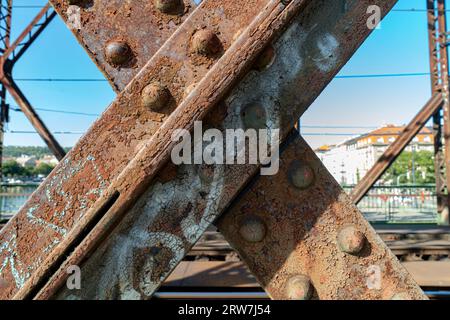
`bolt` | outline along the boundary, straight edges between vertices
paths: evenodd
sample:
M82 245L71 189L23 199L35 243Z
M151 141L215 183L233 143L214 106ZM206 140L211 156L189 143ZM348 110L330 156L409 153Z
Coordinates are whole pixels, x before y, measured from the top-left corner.
M195 53L207 56L211 56L217 54L221 49L221 43L219 39L216 34L212 31L208 30L198 30L194 35L192 39L192 48Z
M170 92L165 86L160 83L155 81L146 86L142 91L141 96L143 106L150 109L154 111L159 111L165 106L166 106L170 99Z
M286 288L286 295L289 300L309 300L311 297L313 292L313 288L309 277L304 275L298 275L291 278L287 281Z
M275 50L273 46L269 45L260 55L257 59L254 65L254 68L259 71L265 70L271 66L275 59Z
M242 238L246 241L251 243L255 243L260 242L264 239L267 231L267 229L262 219L256 216L248 216L244 217L240 224L239 233Z
M337 242L340 249L342 251L349 254L356 254L360 252L364 246L366 239L364 234L353 226L347 226L342 228L338 234L337 238Z
M294 160L291 164L288 172L288 176L290 181L296 188L301 189L306 189L312 185L315 180L315 174L313 168L308 164L301 162L298 160Z
M266 120L266 111L260 104L252 103L245 106L242 110L241 115L243 123L246 129L252 128L253 129L267 129Z
M180 12L183 2L180 0L155 0L154 3L155 7L160 11L167 14Z
M131 60L132 54L132 52L129 46L126 42L122 41L112 41L106 45L105 51L105 55L109 63L115 66L119 66L124 65Z

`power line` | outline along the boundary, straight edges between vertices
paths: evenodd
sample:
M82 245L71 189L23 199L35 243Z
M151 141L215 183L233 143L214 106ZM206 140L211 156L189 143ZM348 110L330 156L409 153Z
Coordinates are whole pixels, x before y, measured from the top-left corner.
M85 132L67 131L53 131L52 134L59 135L81 135L85 133ZM34 131L20 130L11 130L6 132L6 133L17 134L38 134L38 133Z
M344 79L363 78L381 78L402 77L408 77L425 76L429 76L430 74L429 72L425 72L423 73L395 73L375 74L369 74L349 75L339 75L334 78L339 79Z
M105 82L108 80L104 79L100 79L90 78L92 79L86 78L18 78L14 80L16 81L29 82Z
M363 134L361 133L336 133L332 132L326 133L316 133L302 132L301 135L304 136L355 136ZM86 133L87 132L75 131L53 131L52 134L59 135L81 135ZM6 132L6 133L17 134L38 134L38 133L34 131L22 130L11 130Z
M344 75L338 75L334 78L339 79L343 79L364 78L380 78L403 77L411 77L424 76L428 76L431 74L428 72L423 72L421 73L394 73L372 74L366 74ZM17 78L16 81L29 82L106 82L106 79L90 78Z
M432 9L424 9L410 8L406 8L404 9L392 9L391 12L407 12L405 13L412 12L421 12L436 11ZM450 12L450 10L446 9L448 10L443 10L446 12Z
M72 111L60 110L56 109L38 108L33 108L36 110L40 111L57 113L66 114L76 115L89 116L98 117L100 114L89 113ZM12 110L18 112L22 112L22 110L18 107L11 107Z

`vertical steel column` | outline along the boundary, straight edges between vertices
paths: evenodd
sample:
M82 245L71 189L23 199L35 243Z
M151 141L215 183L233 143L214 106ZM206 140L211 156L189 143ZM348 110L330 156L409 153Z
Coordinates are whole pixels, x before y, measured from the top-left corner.
M450 108L449 93L448 60L447 37L447 32L446 9L445 0L437 0L438 18L437 20L438 24L438 31L439 59L442 97L443 99L443 112L444 124L443 128L444 132L444 149L445 161L446 185L450 186ZM446 206L441 213L440 224L447 225L449 224L449 215L448 206ZM449 203L448 191L445 203Z
M437 209L440 215L448 207L448 203L445 194L445 163L443 146L442 141L442 108L433 116L434 155L436 187ZM439 60L439 51L437 46L438 42L437 23L436 5L435 4L436 0L427 0L427 8L428 30L429 45L431 82L431 87L433 95L441 91L440 83Z
M1 49L2 53L8 49L10 45L11 19L12 0L1 0L0 5L0 16L1 42ZM8 112L8 106L6 102L6 89L4 85L0 83L0 149L0 183L3 178L3 161L2 163L3 155L4 129L4 123L7 122L9 117Z

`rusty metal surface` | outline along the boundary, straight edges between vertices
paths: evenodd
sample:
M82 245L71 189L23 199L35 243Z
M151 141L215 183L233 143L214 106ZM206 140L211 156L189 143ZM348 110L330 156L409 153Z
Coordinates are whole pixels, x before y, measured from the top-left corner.
M36 275L36 269L41 268L45 269L55 261L51 260L44 263L45 259L55 259L72 239L68 238L75 227L81 230L80 221L86 222L86 213L110 185L111 181L119 175L128 163L142 148L142 142L150 138L157 130L161 124L184 98L186 88L200 80L217 60L218 57L202 57L191 53L189 40L194 31L209 26L214 26L215 33L219 34L224 52L232 44L233 37L238 30L247 26L259 11L265 0L252 0L252 6L236 8L235 1L210 0L203 3L176 32L169 42L164 45L146 66L145 71L140 73L127 88L94 124L90 130L78 143L33 195L20 211L0 233L1 250L0 255L1 266L0 277L2 284L1 298L10 298L26 285L32 286L36 284L35 279L29 281L31 276L42 277L43 273ZM152 80L158 80L166 85L172 97L165 109L159 112L154 112L141 105L140 91ZM39 233L39 240L31 245L30 238Z
M305 277L314 291L309 298L340 300L341 299L389 299L397 294L407 294L410 299L425 299L421 290L382 241L339 185L332 177L304 140L296 135L283 153L279 174L271 177L260 177L254 184L251 191L242 196L217 223L219 230L237 251L269 295L275 299L294 299L303 297L297 286L299 279L290 287L290 281L299 277ZM243 228L249 219L253 219L257 225L267 230L260 241L249 241L247 233ZM379 272L380 279L378 283L369 282L374 272ZM258 229L253 225L252 232ZM350 228L355 231L347 232Z
M65 0L50 0L55 9L63 19L93 60L108 79L115 90L121 92L165 42L186 19L196 6L193 0L182 0L179 7L174 11L166 13L159 10L155 5L156 1L134 1L110 0L80 1L76 4L71 5ZM111 41L123 41L127 43L132 51L132 57L127 64L118 68L110 63L105 56L105 48ZM224 18L228 18L225 13ZM220 13L216 12L216 16Z
M280 34L290 22L304 7L310 1L306 0L291 1L286 5L280 0L271 0L265 6L248 26L240 34L232 45L211 69L160 128L142 147L136 155L87 212L83 218L61 244L62 249L49 255L41 267L33 273L28 286L24 286L15 297L20 298L32 295L34 287L39 287L39 283L54 266L61 263L56 259L67 252L72 253L38 294L38 298L48 298L63 284L67 276L65 269L71 265L81 263L85 256L89 254L109 231L135 203L150 184L156 174L170 158L171 150L178 143L172 138L176 130L182 129L192 131L194 127L194 122L203 119L207 114L250 68L252 64L270 41ZM184 29L199 10L196 10L193 14L180 29L184 32L183 36L192 35L191 48L202 55L201 59L207 58L214 58L221 54L222 50L218 45L219 41L216 35L223 35L216 30L214 35L208 30L201 30L194 28ZM74 242L101 213L101 219L84 239L74 248ZM201 8L207 8L212 2L202 2ZM151 70L147 70L148 65L140 74L146 76ZM179 220L176 216L169 216L167 220L174 219ZM169 42L177 39L178 32ZM196 40L201 40L197 43L202 47L197 47ZM199 31L202 36L197 38Z
M358 204L366 194L386 171L401 153L425 125L432 116L443 106L444 102L443 97L440 93L436 93L410 122L395 141L391 144L372 167L360 181L351 192L351 196L355 204Z
M442 139L442 109L439 109L433 116L434 167L435 171L436 187L437 210L440 215L444 210L448 211L449 204L448 199L445 193L446 184L445 165L445 160ZM437 20L435 9L436 9L436 0L427 0L427 10L428 36L429 52L430 76L432 93L433 95L441 91L440 80L440 64L438 43Z
M445 0L437 0L437 4L438 16L437 15L439 37L438 38L439 49L440 51L439 55L440 59L439 63L441 75L441 91L443 99L443 127L444 147L445 167L446 187L450 186L450 102L449 73L449 69L448 62L449 64L448 51L448 39L446 14L446 7ZM445 208L448 209L441 212L439 224L450 225L450 215L449 208ZM450 203L450 194L447 190L447 203Z
M62 288L56 298L116 299L140 299L149 297L197 240L210 224L257 171L257 166L216 166L213 171L191 166L180 166L176 168L168 164L157 179L114 231L90 256L82 265L82 290L72 291ZM295 120L312 102L350 57L370 32L366 25L368 5L374 4L373 1L358 1L346 6L346 1L314 1L295 19L282 37L274 43L275 59L267 69L260 71L251 71L231 93L222 105L226 112L220 112L226 116L219 128L243 128L242 108L251 102L258 101L266 112L266 123L269 128L281 128L284 137L294 125ZM396 1L377 1L385 15ZM284 81L273 81L280 78Z

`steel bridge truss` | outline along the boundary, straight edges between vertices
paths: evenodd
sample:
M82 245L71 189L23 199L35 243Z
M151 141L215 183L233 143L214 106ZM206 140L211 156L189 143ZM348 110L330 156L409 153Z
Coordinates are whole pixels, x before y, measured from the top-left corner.
M117 98L0 233L0 298L7 299L149 299L210 225L214 223L241 256L271 298L282 299L426 299L423 293L308 146L293 128L296 122L373 30L367 24L369 6L377 5L383 17L395 5L396 0L327 1L323 0L249 0L244 3L234 0L205 0L198 6L189 0L166 0L127 2L116 0L51 0L52 5L117 91ZM196 120L204 120L205 127L221 130L258 128L279 129L282 142L279 173L273 176L259 176L260 165L174 165L169 158L175 142L170 139L176 129L192 130ZM437 90L424 109L429 119L446 101L446 90ZM82 279L81 290L71 290L64 286L72 266L81 267Z

